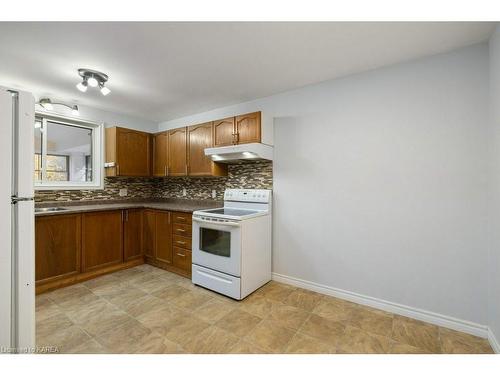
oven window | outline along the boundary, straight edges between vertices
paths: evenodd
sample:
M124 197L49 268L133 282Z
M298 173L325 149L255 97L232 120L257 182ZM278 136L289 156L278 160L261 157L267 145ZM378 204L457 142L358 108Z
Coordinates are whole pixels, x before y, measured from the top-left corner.
M230 237L231 233L224 231L205 228L200 228L200 250L214 255L226 257L230 257Z

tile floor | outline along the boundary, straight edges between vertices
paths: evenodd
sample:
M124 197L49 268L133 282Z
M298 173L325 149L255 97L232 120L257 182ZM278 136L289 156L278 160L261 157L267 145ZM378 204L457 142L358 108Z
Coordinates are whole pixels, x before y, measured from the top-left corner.
M270 282L243 301L238 302L191 284L190 280L148 265L143 265L37 296L37 347L57 347L60 353L493 353L487 340L385 312L275 282Z

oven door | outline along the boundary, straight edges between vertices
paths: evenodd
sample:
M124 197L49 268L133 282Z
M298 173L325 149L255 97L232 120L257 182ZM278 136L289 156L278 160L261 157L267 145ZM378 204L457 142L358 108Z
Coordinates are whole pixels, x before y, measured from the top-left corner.
M241 228L239 222L221 222L217 223L204 221L201 218L193 217L192 250L192 263L235 276L240 278L241 272Z

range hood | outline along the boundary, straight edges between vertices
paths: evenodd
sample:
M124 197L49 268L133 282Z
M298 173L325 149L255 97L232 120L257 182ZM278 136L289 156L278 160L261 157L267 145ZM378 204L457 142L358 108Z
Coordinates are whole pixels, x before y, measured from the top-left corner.
M273 147L271 146L260 143L250 143L246 144L211 148L206 148L204 151L206 155L211 157L213 161L223 163L235 163L241 160L273 160Z

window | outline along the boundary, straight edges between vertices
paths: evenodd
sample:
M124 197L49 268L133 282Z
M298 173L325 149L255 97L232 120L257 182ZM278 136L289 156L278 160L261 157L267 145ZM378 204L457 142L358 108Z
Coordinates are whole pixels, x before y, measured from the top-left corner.
M34 172L35 188L39 190L60 189L83 189L102 188L102 170L92 167L102 165L102 125L82 121L74 119L50 115L43 113L37 113L35 121L34 142L35 149L34 160Z
M46 181L69 181L69 155L59 155L47 154L46 159ZM35 154L35 175L41 180L41 162L42 158L41 154Z

